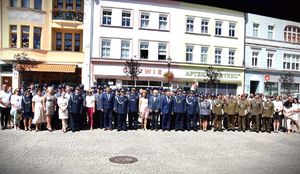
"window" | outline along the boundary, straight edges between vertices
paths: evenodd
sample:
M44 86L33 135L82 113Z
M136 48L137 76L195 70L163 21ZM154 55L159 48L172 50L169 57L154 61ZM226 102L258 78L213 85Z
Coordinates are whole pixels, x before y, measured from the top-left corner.
M147 13L142 13L141 16L141 28L148 28L149 26L149 14Z
M79 52L80 50L80 44L81 46L80 42L81 44L80 39L80 34L75 34L75 47L74 51L75 51Z
M64 51L72 51L72 34L70 33L65 33L64 44Z
M28 26L23 26L21 27L22 33L22 42L21 47L24 48L28 48L29 46L29 37L30 27Z
M273 34L274 26L269 25L268 28L268 39L273 39Z
M57 32L56 35L56 50L62 50L62 33L61 32Z
M166 30L167 28L167 16L165 15L160 15L159 18L159 29L162 30Z
M82 1L80 0L76 0L76 10L83 10L81 9L82 7Z
M286 42L299 43L300 43L300 27L294 26L286 26L284 32L284 38Z
M201 24L201 33L204 34L208 34L208 20L206 19L202 19Z
M10 7L17 7L17 0L10 0Z
M300 59L300 55L284 54L283 65L283 69L288 70L299 70Z
M131 17L131 13L127 11L125 12L124 10L122 13L122 26L125 27L130 27L131 25L131 21L130 23Z
M42 10L42 0L34 0L34 9Z
M235 37L235 28L236 24L234 23L230 23L229 26L229 36L231 37Z
M276 82L265 82L264 85L264 94L267 95L278 95L278 83Z
M252 52L252 65L253 67L257 67L258 57L258 52Z
M10 28L10 47L13 48L17 48L17 26L15 25L11 25Z
M234 64L235 50L229 50L229 55L228 64L230 65L234 65Z
M167 44L165 43L159 43L158 48L158 60L166 60L167 48Z
M103 13L102 25L111 25L111 20L112 12L108 10L104 10Z
M41 41L41 34L42 28L34 27L34 49L40 49Z
M193 32L194 23L194 19L192 18L187 18L186 31L189 32Z
M59 10L62 10L63 8L63 0L57 0L57 6Z
M208 47L201 47L201 63L207 63L207 57L208 51Z
M30 0L22 0L22 7L25 8L30 8Z
M222 49L218 48L216 48L215 51L215 64L221 64L221 57Z
M218 21L217 21L215 25L216 25L215 28L215 35L222 35L222 22Z
M65 0L66 4L66 10L73 10L73 0Z
M130 41L121 41L121 58L122 58L128 59L129 57L129 53L130 55L129 51L130 53Z
M253 25L253 37L258 37L258 34L259 24L255 23Z
M289 90L290 94L297 93L299 93L299 83L293 83L291 84L287 85L289 86L282 84L281 85L281 94L287 94L288 90L289 87L290 92Z
M267 62L267 68L272 68L272 66L273 60L272 62L273 58L273 54L272 53L268 53Z
M191 61L189 62L193 61L193 54L194 46L186 46L186 61Z
M147 42L141 42L140 45L140 58L144 59L148 59L148 49L149 43Z
M108 40L104 39L106 40L102 40L102 57L110 57L110 52L111 48L110 50L111 42L112 41Z

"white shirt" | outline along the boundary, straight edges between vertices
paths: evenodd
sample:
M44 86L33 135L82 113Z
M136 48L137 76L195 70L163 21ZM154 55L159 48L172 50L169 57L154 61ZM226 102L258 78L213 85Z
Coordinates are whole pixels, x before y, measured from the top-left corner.
M91 108L95 106L95 99L94 95L89 96L88 94L85 99L86 101L86 107Z
M281 101L275 101L277 100L273 101L274 107L274 111L277 112L275 111L279 111L283 110L283 102Z
M15 107L12 106L12 110L20 109L21 107L22 96L14 95L12 95L11 98L11 105L15 105Z
M2 90L0 92L0 100L1 98L2 102L7 103L10 101L11 97L11 93L7 91L8 92L6 92ZM5 106L1 104L0 103L0 107L5 108ZM7 108L11 107L9 106L11 105L7 106Z

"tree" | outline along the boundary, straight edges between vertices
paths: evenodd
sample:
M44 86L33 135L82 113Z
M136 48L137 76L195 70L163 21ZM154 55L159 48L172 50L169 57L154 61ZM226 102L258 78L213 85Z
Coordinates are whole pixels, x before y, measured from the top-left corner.
M294 75L290 72L284 72L286 73L282 73L280 76L279 81L281 84L281 88L285 89L284 90L284 93L288 95L290 95L291 91L291 90L294 86Z
M38 67L37 66L38 62L32 58L28 57L28 55L24 52L20 53L18 53L14 55L14 63L16 63L16 70L20 72L24 71L29 70L32 68Z
M136 81L138 81L138 76L141 72L140 65L140 63L137 63L139 62L132 59L125 61L125 66L123 70L123 71L128 77L129 75L134 85L132 86L136 86Z
M212 89L213 85L219 83L221 78L223 77L223 76L220 69L219 70L215 70L212 66L210 66L206 69L205 70L206 74L205 74L207 78L208 79L203 80L206 81L209 85L210 83L210 94L212 94Z

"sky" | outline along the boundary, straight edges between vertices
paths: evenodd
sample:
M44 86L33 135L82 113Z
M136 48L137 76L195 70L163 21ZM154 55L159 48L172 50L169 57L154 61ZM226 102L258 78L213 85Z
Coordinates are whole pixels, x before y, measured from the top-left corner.
M225 8L244 12L258 14L277 18L300 22L300 6L296 4L296 2L300 3L300 1L296 0L180 0L182 1L207 5Z

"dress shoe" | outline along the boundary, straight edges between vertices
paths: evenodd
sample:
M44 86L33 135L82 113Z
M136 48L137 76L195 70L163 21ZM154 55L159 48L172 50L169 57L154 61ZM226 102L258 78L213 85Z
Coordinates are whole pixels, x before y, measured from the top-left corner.
M104 127L104 131L107 131L109 129L105 128Z
M214 129L214 132L218 131L216 130L218 129Z
M118 132L122 130L120 129L117 130Z

